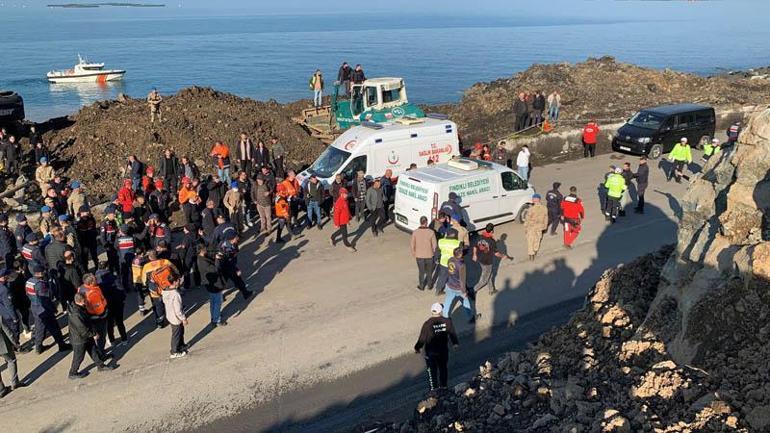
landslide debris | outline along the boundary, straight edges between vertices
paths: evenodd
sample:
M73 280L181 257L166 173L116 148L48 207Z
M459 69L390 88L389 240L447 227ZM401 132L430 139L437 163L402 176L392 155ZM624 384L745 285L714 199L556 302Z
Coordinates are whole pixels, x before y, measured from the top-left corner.
M529 432L618 432L692 433L719 432L770 432L770 372L766 367L770 346L770 108L754 113L736 148L710 160L681 201L683 212L676 245L606 272L587 296L586 304L567 324L548 333L527 351L506 353L494 362L487 361L473 379L420 404L410 421L377 426L372 432Z
M467 90L458 105L444 105L437 109L446 111L458 124L468 142L479 140L486 142L508 136L513 130L513 103L519 92L543 91L547 95L556 89L560 92L562 100L560 119L563 123L583 123L592 118L608 121L625 119L641 108L671 103L694 102L725 108L766 103L770 97L770 80L745 77L739 75L706 77L670 70L655 70L618 62L612 57L591 58L582 63L537 64L516 75L486 83L477 83Z
M288 165L297 167L312 162L323 149L323 145L311 137L291 120L283 105L274 101L260 102L207 88L191 87L179 91L176 95L164 97L162 108L163 122L151 124L148 107L144 100L128 98L121 95L116 101L100 101L84 108L68 119L69 126L47 132L43 139L53 147L57 147L58 166L68 177L87 182L90 194L104 199L118 190L125 158L132 153L148 165L156 165L164 149L171 147L179 157L187 155L201 164L204 174L212 171L208 154L214 141L222 141L231 145L231 152L235 152L233 145L241 131L249 133L253 140L262 139L269 145L269 137L275 136L286 146Z

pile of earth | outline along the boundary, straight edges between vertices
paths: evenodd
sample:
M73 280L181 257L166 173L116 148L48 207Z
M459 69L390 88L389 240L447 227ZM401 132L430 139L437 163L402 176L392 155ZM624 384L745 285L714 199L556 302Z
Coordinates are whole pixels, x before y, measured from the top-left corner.
M62 128L53 128L44 134L45 141L57 149L55 168L62 170L67 177L84 181L92 194L103 199L118 190L127 155L134 154L148 165L156 165L164 149L171 148L179 157L186 155L201 164L203 173L214 171L209 153L215 141L230 143L232 153L236 150L233 145L241 131L248 133L254 140L263 140L269 145L269 138L275 136L286 147L288 166L300 167L313 161L325 147L291 120L283 105L273 101L261 102L224 93L208 88L191 87L179 91L176 95L165 97L162 106L163 122L151 123L147 103L143 100L120 97L115 101L101 101L83 108L76 114L58 122L67 125Z
M438 106L432 109L445 112L458 124L466 142L481 141L485 142L494 141L509 136L513 129L514 119L512 108L519 92L543 91L547 95L556 90L560 91L562 104L560 118L560 124L582 124L595 117L602 123L625 119L643 107L686 102L701 103L721 108L726 108L767 103L770 98L770 80L752 80L747 77L725 76L706 77L669 70L656 70L618 62L613 57L603 57L576 64L537 64L514 76L485 83L477 83L467 90L459 104Z
M657 432L770 432L770 372L765 366L770 353L770 143L770 108L752 116L736 148L710 160L681 201L683 212L676 245L606 272L588 295L585 306L567 324L544 335L527 351L506 353L495 362L487 362L472 380L420 402L411 421L376 426L371 432L570 432Z

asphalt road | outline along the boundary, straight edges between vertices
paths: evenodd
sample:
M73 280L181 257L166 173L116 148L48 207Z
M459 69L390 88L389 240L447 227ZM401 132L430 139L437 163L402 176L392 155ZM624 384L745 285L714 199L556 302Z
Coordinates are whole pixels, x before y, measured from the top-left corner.
M415 290L416 268L408 252L408 235L390 226L379 239L359 230L358 254L329 246L330 227L305 232L281 247L247 237L240 263L257 296L248 304L233 293L224 305L230 326L210 329L205 293L195 291L184 297L191 318L185 334L192 351L186 359L168 360L169 330L153 331L149 320L133 312L127 321L132 344L115 352L119 368L111 373L95 372L79 383L66 380L71 354L19 355L20 375L33 383L1 400L0 417L20 432L189 431L336 431L356 423L409 412L427 386L420 358L410 352L435 295ZM609 164L637 158L606 155L597 158L535 168L532 175L538 192L545 192L553 181L561 181L563 190L575 184L587 207L587 220L575 249L563 250L560 236L546 236L540 256L533 263L526 260L523 228L517 223L508 223L495 230L501 246L517 260L500 265L497 278L499 293L491 297L486 290L478 295L477 307L482 316L473 327L457 316L462 348L454 354L453 375L474 371L479 364L505 350L521 347L555 324L565 322L603 271L675 241L678 201L687 185L666 182L657 165L652 165L647 214L632 214L609 226L600 213L597 188ZM478 278L478 270L471 266L471 280Z

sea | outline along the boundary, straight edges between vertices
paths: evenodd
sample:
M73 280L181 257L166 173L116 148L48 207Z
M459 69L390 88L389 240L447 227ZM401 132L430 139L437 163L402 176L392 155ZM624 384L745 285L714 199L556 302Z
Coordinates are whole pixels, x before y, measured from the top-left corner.
M706 75L770 65L770 26L766 25L770 4L767 0L693 1L623 1L601 0L508 1L498 13L491 7L472 8L475 2L413 2L424 6L414 10L384 6L345 8L330 11L308 8L285 9L280 13L266 13L258 1L228 5L229 1L205 2L194 8L177 2L162 8L121 8L109 7L74 9L49 8L42 2L10 3L0 0L0 88L19 92L25 99L27 118L36 121L69 114L97 100L114 98L120 93L143 98L153 87L168 95L188 86L209 86L245 97L286 102L311 97L307 81L317 67L324 72L328 85L335 80L340 63L362 64L368 77L393 76L405 78L411 102L432 104L458 102L467 88L477 82L508 77L536 63L575 62L606 55L643 66L681 70ZM79 54L112 68L128 70L123 81L105 84L49 84L44 76L50 70L72 68ZM306 2L321 7L324 2Z

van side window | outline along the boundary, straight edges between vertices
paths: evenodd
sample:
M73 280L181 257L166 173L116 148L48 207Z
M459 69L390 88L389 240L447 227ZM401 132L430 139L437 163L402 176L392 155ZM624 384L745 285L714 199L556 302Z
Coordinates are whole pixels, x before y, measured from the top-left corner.
M695 117L695 121L698 126L707 126L715 122L715 120L710 111L703 111L701 112L697 112Z
M503 188L507 191L524 190L528 188L528 184L512 172L505 172L501 174L502 184Z
M353 159L345 168L342 172L346 180L350 180L355 179L356 172L360 170L366 172L367 168L367 155L362 155Z
M678 115L676 129L682 129L691 127L695 125L695 115L692 113L682 114Z

